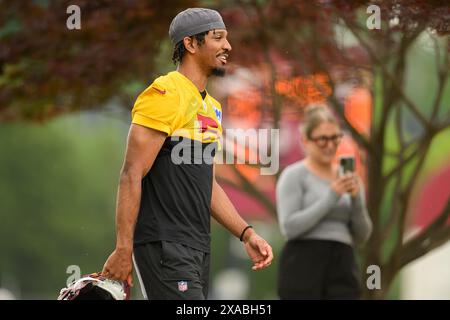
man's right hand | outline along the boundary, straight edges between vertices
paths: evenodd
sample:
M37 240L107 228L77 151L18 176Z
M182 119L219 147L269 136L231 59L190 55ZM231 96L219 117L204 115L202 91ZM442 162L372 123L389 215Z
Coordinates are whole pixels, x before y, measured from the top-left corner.
M126 281L130 287L133 285L132 272L132 250L116 248L113 252L109 257L105 263L102 271L102 275L107 278L117 280Z

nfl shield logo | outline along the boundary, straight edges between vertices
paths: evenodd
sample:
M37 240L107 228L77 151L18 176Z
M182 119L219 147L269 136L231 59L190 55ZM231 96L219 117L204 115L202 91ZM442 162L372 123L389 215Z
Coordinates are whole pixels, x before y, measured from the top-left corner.
M188 285L186 281L179 281L178 284L178 290L182 292L187 291L188 289Z

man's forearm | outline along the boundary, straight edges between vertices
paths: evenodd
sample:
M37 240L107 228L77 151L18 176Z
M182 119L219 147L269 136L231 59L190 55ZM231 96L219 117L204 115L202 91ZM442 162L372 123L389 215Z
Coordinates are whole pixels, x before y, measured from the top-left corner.
M222 225L238 238L240 237L242 232L247 225L246 221L239 215L234 206L220 185L214 180L213 184L211 204L211 208L212 216ZM244 242L248 239L254 231L252 229L248 229L245 233L244 238Z
M128 172L123 171L121 174L120 179L117 198L116 221L116 248L119 249L132 250L133 246L133 238L135 225L139 209L141 193L141 179L138 175L134 175Z

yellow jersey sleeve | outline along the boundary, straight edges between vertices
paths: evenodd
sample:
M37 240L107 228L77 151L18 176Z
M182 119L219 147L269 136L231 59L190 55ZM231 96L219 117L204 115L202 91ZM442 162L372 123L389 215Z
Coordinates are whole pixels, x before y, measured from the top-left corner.
M132 123L137 124L160 131L164 132L170 135L177 129L180 120L181 110L180 98L179 95L173 87L158 81L158 78L145 90L139 95L134 105L132 112Z

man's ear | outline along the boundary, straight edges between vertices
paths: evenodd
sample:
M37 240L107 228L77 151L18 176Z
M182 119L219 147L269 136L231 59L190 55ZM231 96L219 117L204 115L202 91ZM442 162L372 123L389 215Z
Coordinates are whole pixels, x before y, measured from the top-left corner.
M196 50L196 45L194 45L194 38L192 37L184 37L183 42L186 49L188 51L193 54Z

